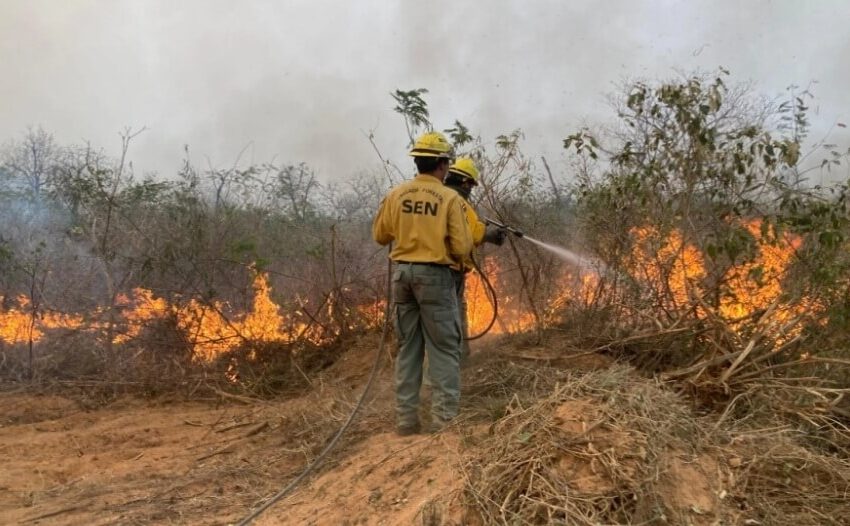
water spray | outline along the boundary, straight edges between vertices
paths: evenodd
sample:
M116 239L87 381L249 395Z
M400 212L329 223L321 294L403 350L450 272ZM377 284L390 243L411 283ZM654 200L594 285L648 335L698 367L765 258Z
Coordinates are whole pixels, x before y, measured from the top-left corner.
M604 273L605 267L601 262L589 259L566 248L544 242L528 236L523 232L515 228L489 218L484 218L484 223L502 228L520 238L524 239L554 254L560 258L584 270L590 270L600 274Z
M501 228L513 234L520 239L524 239L554 254L563 260L577 267L583 271L591 271L599 275L605 274L606 268L600 261L589 259L566 248L541 241L526 235L523 231L487 217L483 218L485 224ZM488 293L493 307L493 315L487 326L478 334L465 338L469 341L480 338L487 334L494 324L498 315L498 301L495 289L473 257L473 266L483 282Z

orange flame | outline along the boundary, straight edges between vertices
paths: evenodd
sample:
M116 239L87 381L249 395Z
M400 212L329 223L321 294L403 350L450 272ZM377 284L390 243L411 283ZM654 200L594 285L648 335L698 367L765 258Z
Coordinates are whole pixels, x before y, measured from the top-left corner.
M689 304L692 295L705 275L704 261L699 250L692 246L684 243L682 236L678 231L673 231L667 238L661 238L657 230L651 227L633 228L631 233L635 239L636 250L627 259L625 267L642 283L648 285L651 290L670 293L663 296L673 304L666 304L665 307L674 309Z
M119 304L126 304L131 303L135 305L133 309L123 312L123 318L127 326L127 328L124 333L117 336L112 341L118 344L124 343L134 338L138 337L144 327L153 320L158 319L162 319L172 312L172 309L164 299L160 298L155 298L150 290L139 288L135 288L132 292L133 296L132 300L124 295L119 295L117 300Z
M321 343L336 335L314 323L308 323L301 311L285 312L272 299L267 274L257 273L253 283L253 298L250 311L241 315L227 316L232 309L224 302L203 303L195 299L173 304L140 287L118 298L119 316L114 344L124 344L140 336L144 328L156 320L171 318L190 344L197 360L208 361L247 342L261 343L306 341ZM635 249L623 262L626 269L637 281L652 291L657 291L664 308L674 310L689 306L705 292L706 262L700 250L685 241L678 230L662 237L652 226L632 229ZM801 240L787 234L771 241L761 237L761 222L757 220L744 225L758 242L755 260L729 268L721 279L728 290L718 301L715 314L733 324L779 301L783 297L782 283ZM15 344L40 341L48 330L60 328L94 330L105 330L102 322L92 322L84 327L83 316L40 311L34 314L27 298L20 295L15 301L16 307L0 311L0 341ZM498 294L499 318L490 330L492 334L523 331L534 327L537 320L520 298L517 271L502 269L495 258L487 258L482 268ZM596 274L576 272L567 266L550 291L549 297L538 301L538 315L542 324L552 323L568 306L587 307L598 299L602 283ZM467 274L465 294L469 335L477 335L485 329L493 317L493 307L489 292L477 271ZM328 316L349 326L378 327L383 321L386 300L382 299L346 310L328 311ZM789 322L807 310L815 312L821 308L805 300L793 306L780 305L775 309L773 321L778 324ZM697 315L708 315L701 306Z
M469 272L465 278L464 290L466 303L468 331L471 337L479 334L486 329L493 316L493 305L485 284L478 272ZM484 264L484 269L492 286L498 288L500 278L498 264L492 259L487 259ZM502 333L502 326L494 325L491 330L492 335Z
M17 309L13 308L6 311L0 312L0 337L3 341L11 344L31 341L38 341L43 335L37 325L37 321L31 312L25 312L29 302L25 296L18 296L17 303L21 308Z
M587 308L592 305L597 298L600 280L599 275L594 272L582 271L577 273L567 270L559 281L559 283L557 291L549 303L549 311L554 315L569 307Z
M766 308L776 300L783 292L781 284L787 269L801 243L799 238L787 234L774 243L770 243L761 236L761 222L756 220L744 225L757 241L758 256L752 261L730 268L725 276L730 289L731 294L721 298L719 310L724 317L730 320L745 318L758 310ZM775 232L769 232L769 236L774 236Z
M823 309L812 301L804 298L793 305L784 303L782 286L795 253L802 243L799 237L787 234L777 237L772 229L763 236L761 220L752 220L743 224L756 241L756 253L752 260L730 267L721 278L723 292L720 296L716 314L732 326L776 304L767 323L774 325L776 338L783 338L800 331L802 326L782 328L782 324L789 322L805 312L815 313ZM694 246L685 242L678 230L661 239L656 230L650 227L632 229L632 234L636 240L636 250L629 257L626 266L630 273L651 290L658 292L665 308L674 309L692 305L696 295L705 296L706 265L701 252ZM701 302L697 314L706 316L707 302Z
M801 331L800 314L821 312L824 308L805 298L796 300L793 304L784 301L782 286L796 251L802 243L801 238L788 234L778 237L770 230L763 238L761 220L751 220L744 225L756 240L756 254L752 260L729 268L721 278L725 290L718 301L714 314L725 320L734 328L737 322L763 311L775 303L768 321L772 329L765 332L780 341ZM655 228L647 226L633 229L634 249L622 263L641 288L654 294L661 307L672 312L699 305L696 310L697 316L707 316L705 309L713 307L700 299L708 294L706 279L708 274L706 258L700 249L685 241L681 233L675 230L663 237ZM577 272L569 267L564 270L553 293L538 306L540 321L545 325L555 321L565 308L591 306L602 293L600 276L591 272ZM499 297L499 322L491 329L494 334L526 330L534 326L534 316L515 298L506 293L504 279L506 274L492 258L483 266ZM470 334L475 335L489 324L493 312L489 297L478 274L469 274L466 281L466 295Z
M491 328L489 334L516 333L531 330L537 322L529 307L523 304L518 294L509 292L510 273L503 270L494 258L485 261L482 269L496 292L498 303L498 318ZM561 311L567 304L578 301L585 305L590 303L598 282L598 277L592 273L574 273L567 270L557 282L548 298L544 298L538 306L540 321L544 326L556 321ZM478 272L471 272L466 275L465 286L465 294L469 335L476 336L486 329L493 318L493 305L490 293Z
M370 329L379 327L383 324L387 301L384 299L380 299L373 303L359 306L357 308L357 312L362 319L365 327Z
M317 330L309 331L307 323L295 320L296 315L287 317L280 313L280 308L271 298L271 289L266 275L258 272L253 284L254 294L251 312L240 318L229 319L223 314L228 310L226 304L214 301L211 305L205 305L193 299L185 306L176 309L178 327L183 330L194 349L194 355L200 359L209 361L224 352L234 349L246 341L262 343L290 343L302 337L317 344L322 341L322 336Z
M795 254L802 242L799 237L788 234L778 237L773 229L767 232L769 240L761 236L762 224L758 219L744 225L757 241L758 256L752 261L730 268L725 276L731 293L720 300L719 311L724 318L732 322L733 328L737 320L744 320L768 308L770 315L764 322L768 326L764 332L778 342L786 341L801 333L803 329L802 320L808 319L824 311L824 306L808 297L801 298L793 303L783 297L784 292L782 285Z
M169 304L165 299L155 297L152 291L141 288L134 289L129 296L121 295L116 300L121 312L116 324L119 334L112 339L113 343L124 344L138 337L144 328L154 321L174 316L178 328L182 331L193 348L194 356L207 362L222 353L236 348L247 341L264 343L273 342L290 343L301 338L318 343L324 340L318 329L310 329L307 324L298 319L299 313L285 316L271 298L271 291L266 274L257 273L253 285L254 292L252 307L247 314L229 319L225 314L230 308L223 302L202 303L193 299L181 305ZM83 328L83 316L38 312L34 317L26 297L20 295L17 299L18 308L0 311L0 340L10 344L41 341L48 329L65 328L69 329L104 330L107 324L93 321Z
M505 282L505 277L510 275L510 271L503 270L495 259L491 258L484 261L482 269L491 285L496 292L498 304L498 316L488 333L494 335L519 332L530 329L535 325L534 315L523 306L518 296L510 293L508 283ZM493 298L484 280L476 270L466 275L464 289L467 308L467 320L469 336L477 336L487 329L493 319Z
M82 324L82 316L60 314L50 311L33 311L29 298L20 294L16 299L18 307L6 310L0 309L0 340L8 344L17 344L30 342L37 342L43 338L46 330L63 328L72 329L79 328Z

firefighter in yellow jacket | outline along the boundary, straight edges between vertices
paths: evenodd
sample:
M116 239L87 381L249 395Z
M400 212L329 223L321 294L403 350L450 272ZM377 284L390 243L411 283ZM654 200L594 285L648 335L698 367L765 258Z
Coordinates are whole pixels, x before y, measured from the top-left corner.
M395 263L393 273L393 313L399 348L395 371L396 378L397 432L403 436L420 432L418 411L424 359L427 352L432 389L431 432L438 431L457 415L460 395L460 359L462 339L461 321L451 266L458 266L471 251L473 244L463 199L456 192L442 184L453 157L452 146L441 133L429 132L418 138L410 152L419 172L414 179L403 183L389 191L381 203L372 225L372 236L381 246L393 242L390 257Z
M467 220L470 225L474 247L486 242L500 246L504 243L507 233L506 229L487 225L479 219L470 201L471 191L479 183L479 172L471 158L463 157L458 159L449 167L449 173L444 181L445 185L459 193L465 199ZM461 360L465 361L469 354L467 317L467 311L465 297L465 274L473 269L472 255L471 251L460 264L452 267L461 318L464 341L462 345Z

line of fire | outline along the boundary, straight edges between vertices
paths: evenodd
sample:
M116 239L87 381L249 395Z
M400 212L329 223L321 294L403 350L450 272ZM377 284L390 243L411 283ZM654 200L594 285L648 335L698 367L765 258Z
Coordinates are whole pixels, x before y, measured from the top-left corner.
M791 234L769 241L761 240L761 222L754 219L745 226L758 241L756 257L744 264L729 267L723 278L729 289L716 302L706 298L703 286L706 276L706 256L693 246L683 242L677 231L662 239L652 227L633 229L636 251L628 256L629 276L613 276L587 269L577 269L566 262L561 264L558 278L549 282L544 304L534 313L518 288L518 269L494 257L486 258L481 270L490 280L500 301L499 315L490 332L494 335L530 331L561 322L571 306L586 306L616 302L617 286L637 286L645 289L647 295L661 294L666 298L664 308L674 311L696 307L701 317L720 317L732 326L756 313L769 309L777 337L790 338L801 329L800 323L787 324L803 313L814 317L823 307L806 299L783 305L783 285L787 270L800 246L800 240ZM168 302L149 289L137 288L119 296L116 303L118 315L111 324L104 320L105 308L88 312L57 312L46 309L34 309L26 295L5 299L0 314L0 341L9 346L28 345L76 331L84 331L105 339L109 333L112 344L121 346L141 336L146 328L168 322L189 348L195 362L209 362L230 351L252 344L310 342L317 345L329 342L339 336L339 329L318 319L330 320L339 317L328 306L323 313L310 313L306 305L291 307L276 299L267 272L253 271L253 295L250 308L241 312L222 301L204 301L194 298ZM477 334L486 328L493 315L492 300L479 273L471 273L466 293L470 334ZM358 305L343 314L348 330L367 330L377 328L382 322L386 300L378 300Z

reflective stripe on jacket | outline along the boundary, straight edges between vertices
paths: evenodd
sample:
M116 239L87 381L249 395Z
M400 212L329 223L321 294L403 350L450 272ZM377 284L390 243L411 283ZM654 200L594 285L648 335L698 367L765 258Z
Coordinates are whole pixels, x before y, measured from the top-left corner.
M390 256L395 261L434 263L451 265L461 261L471 252L473 246L471 229L467 221L466 202L453 190L444 186L440 180L428 174L419 174L415 178L392 189L384 198L373 221L372 228L373 239L380 244L394 243Z

